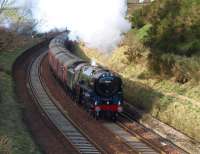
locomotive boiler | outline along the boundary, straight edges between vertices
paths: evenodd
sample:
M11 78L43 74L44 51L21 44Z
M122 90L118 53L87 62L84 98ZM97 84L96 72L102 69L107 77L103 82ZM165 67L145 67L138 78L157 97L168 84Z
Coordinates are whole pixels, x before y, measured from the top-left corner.
M83 60L76 56L70 51L66 47L67 42L68 38L66 33L60 35L55 38L50 42L48 56L49 64L53 72L63 85L70 92L72 97L75 98L76 102L81 104L97 119L102 116L108 116L115 120L116 120L118 113L122 112L123 108L122 105L123 105L122 82L120 77L113 72L100 66L95 65L91 65L90 63Z

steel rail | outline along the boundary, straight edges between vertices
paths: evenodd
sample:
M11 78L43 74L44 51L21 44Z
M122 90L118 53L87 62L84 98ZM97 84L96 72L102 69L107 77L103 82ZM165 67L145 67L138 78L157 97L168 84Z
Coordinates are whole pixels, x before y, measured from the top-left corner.
M151 154L156 153L154 154L159 153L163 154L167 153L165 152L161 149L144 138L137 133L132 130L121 121L119 119L116 124L125 130L129 133L136 137L139 140L134 142L131 145L137 149L140 153ZM123 113L121 113L120 116L122 118L124 118L124 120L128 120L130 123L134 121L133 120L125 114Z
M97 146L90 142L90 140L81 133L79 128L75 127L71 120L70 120L64 116L52 101L46 93L43 86L41 82L39 70L40 64L42 60L46 53L43 53L43 54L36 58L36 60L32 62L30 66L28 78L29 80L28 87L30 92L36 100L37 104L45 115L48 117L55 126L65 137L73 146L79 153L88 154L98 154L103 153L98 149L95 147Z

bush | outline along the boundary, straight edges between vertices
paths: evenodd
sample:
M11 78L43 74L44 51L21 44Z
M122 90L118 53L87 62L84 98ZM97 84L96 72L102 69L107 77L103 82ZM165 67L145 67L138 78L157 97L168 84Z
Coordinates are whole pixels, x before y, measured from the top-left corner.
M126 56L128 63L143 63L145 60L149 52L149 49L144 46L140 41L136 39L132 39L130 42L131 42L128 46L125 52L124 53L125 57Z
M133 16L131 17L132 27L135 28L140 28L144 26L145 24L145 22L143 18L140 17L143 16L142 13L142 9L139 9L135 11Z
M20 35L12 31L6 30L8 29L0 28L0 52L6 51L10 51L15 50L15 49L25 45L25 44L31 40L33 39L29 36L30 37Z
M171 78L176 82L183 84L191 80L197 82L199 81L200 71L200 57L186 57L180 56L173 54L167 54L153 53L155 54L150 54L148 58L148 65L149 69L157 74L158 74L165 78Z
M161 0L153 2L151 5L146 6L140 10L137 10L133 15L132 19L132 23L136 28L140 28L148 23L152 25L151 30L148 32L149 38L146 42L149 46L153 48L161 51L165 53L174 53L180 55L192 56L194 54L200 52L200 0L190 0L192 1L184 0Z
M0 35L1 33L0 38L0 51L2 51L9 47L11 46L8 44L12 44L13 40L14 34L10 32L5 30L6 29L0 29Z

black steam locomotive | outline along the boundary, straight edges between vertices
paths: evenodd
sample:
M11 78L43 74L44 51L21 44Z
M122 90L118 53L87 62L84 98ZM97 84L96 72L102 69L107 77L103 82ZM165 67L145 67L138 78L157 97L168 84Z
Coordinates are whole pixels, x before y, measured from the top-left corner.
M84 105L84 106L92 115L98 119L101 116L109 115L113 120L116 120L118 113L123 111L122 105L123 103L122 86L122 82L119 76L108 70L100 66L92 65L90 63L86 62L74 55L66 48L65 43L67 39L66 34L62 34L52 40L49 46L48 59L49 57L49 64L52 69L54 73L59 79L62 83L65 86L71 91L72 95L79 103Z

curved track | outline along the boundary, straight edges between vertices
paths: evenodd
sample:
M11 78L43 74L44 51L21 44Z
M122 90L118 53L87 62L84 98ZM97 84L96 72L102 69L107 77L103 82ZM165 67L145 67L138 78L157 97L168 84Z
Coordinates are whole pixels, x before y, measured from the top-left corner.
M30 68L29 77L29 85L30 91L34 97L39 106L42 110L48 117L56 127L67 139L76 149L78 152L88 154L96 154L103 153L97 149L97 145L94 145L94 142L84 136L81 132L79 128L75 127L69 117L64 116L61 112L56 106L52 100L51 100L46 92L45 88L42 84L42 81L40 77L40 73L39 70L41 61L46 53L44 53L38 57L33 63Z
M30 66L28 68L24 63L24 68L26 68L26 74L28 74L28 81L26 86L29 90L30 95L33 97L35 102L43 115L48 118L48 119L54 126L71 145L79 153L93 154L102 153L107 153L85 134L64 112L64 110L60 110L59 103L54 100L52 96L48 93L48 89L41 76L41 62L45 56L47 52L42 52L38 53L32 58ZM104 125L111 131L118 136L136 153L152 154L161 153L168 153L160 147L144 139L128 127L125 123L129 121L131 124L132 120L131 118L124 115L123 118L124 120L121 121L122 117L121 117L119 122L115 123L104 123ZM42 48L45 44L41 44L38 48ZM177 150L175 153L182 153ZM26 54L29 55L30 57L30 52ZM25 52L24 57L27 57ZM30 51L33 51L31 48ZM13 70L15 69L17 68L13 68ZM47 51L47 49L44 50Z
M23 107L22 110L23 116L23 120L26 124L27 125L29 130L35 141L39 146L40 149L42 153L52 153L62 154L66 153L66 151L71 154L77 154L76 150L72 146L58 131L49 120L48 118L41 113L34 100L30 95L28 92L27 85L27 75L29 71L30 66L33 60L37 57L42 53L48 49L47 46L49 41L48 40L40 43L24 51L16 60L13 66L12 70L13 78L15 86L15 91L20 104L21 102Z

